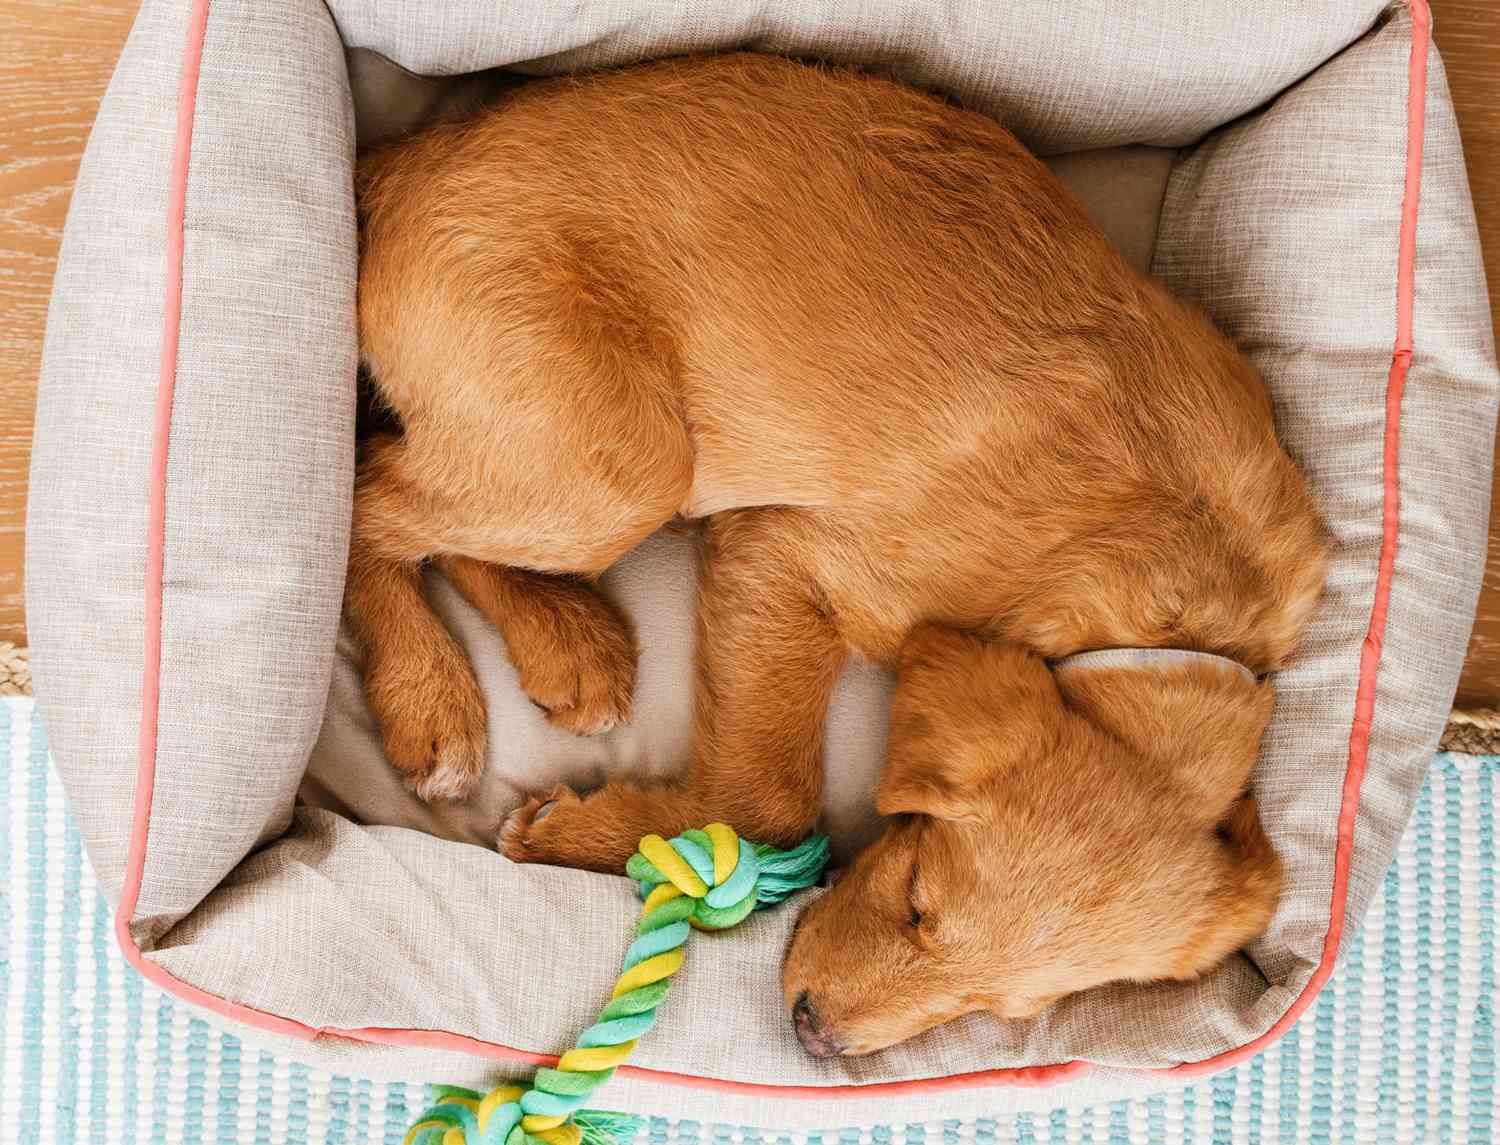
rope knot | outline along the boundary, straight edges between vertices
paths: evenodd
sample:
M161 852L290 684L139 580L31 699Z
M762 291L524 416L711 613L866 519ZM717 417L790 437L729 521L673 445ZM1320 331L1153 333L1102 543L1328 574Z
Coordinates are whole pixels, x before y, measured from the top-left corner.
M627 874L641 883L642 897L646 899L642 924L656 909L680 896L690 900L691 906L676 909L672 922L687 921L704 930L723 930L736 925L756 907L760 864L755 848L723 823L713 823L702 829L689 830L669 841L653 833L642 838L637 852L627 864Z
M787 851L746 841L721 822L667 840L658 835L645 835L626 867L646 902L609 1003L553 1068L539 1067L529 1087L500 1086L487 1095L455 1087L438 1088L433 1106L408 1131L404 1145L621 1145L635 1135L643 1121L639 1118L582 1108L597 1088L628 1058L638 1039L651 1028L674 975L683 963L683 946L693 929L722 930L734 926L758 907L773 905L817 881L828 861L828 838L814 835Z

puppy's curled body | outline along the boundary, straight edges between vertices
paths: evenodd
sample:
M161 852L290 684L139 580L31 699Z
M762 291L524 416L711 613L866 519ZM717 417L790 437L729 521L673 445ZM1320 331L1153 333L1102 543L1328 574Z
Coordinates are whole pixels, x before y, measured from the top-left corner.
M472 121L443 124L368 157L361 166L360 351L405 432L367 444L357 487L349 614L366 648L367 688L394 763L427 795L463 794L481 767L483 719L461 658L424 601L411 569L435 558L501 629L526 689L556 722L585 733L628 717L632 663L625 624L589 581L675 514L704 520L696 753L683 781L648 793L619 782L582 801L564 791L544 819L523 808L503 841L512 858L615 870L641 836L723 818L745 834L787 844L811 827L819 810L821 718L848 653L897 668L899 686L881 808L906 817L809 916L788 965L788 993L810 1045L858 1053L970 1008L1018 1015L1095 981L1198 974L1266 925L1279 877L1244 786L1271 703L1270 688L1193 672L1103 672L1060 690L1046 662L1092 648L1169 646L1221 653L1264 675L1286 662L1322 586L1326 542L1302 480L1275 438L1270 402L1254 369L1200 312L1126 266L1047 170L996 122L878 77L738 53L524 85ZM1048 931L1048 960L1025 940Z

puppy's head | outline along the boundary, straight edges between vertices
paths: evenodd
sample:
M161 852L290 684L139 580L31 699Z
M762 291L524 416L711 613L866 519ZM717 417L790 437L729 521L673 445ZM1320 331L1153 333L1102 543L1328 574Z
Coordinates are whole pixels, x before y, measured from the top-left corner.
M1022 649L928 626L913 633L903 650L893 708L889 759L878 794L878 810L897 819L799 923L784 969L785 999L800 1040L816 1055L869 1053L968 1012L987 1010L1005 1019L1035 1016L1065 994L1115 981L1195 978L1264 930L1276 905L1281 873L1245 788L1272 700L1271 692L1212 665L1079 672L1069 683L1066 702L1045 662Z

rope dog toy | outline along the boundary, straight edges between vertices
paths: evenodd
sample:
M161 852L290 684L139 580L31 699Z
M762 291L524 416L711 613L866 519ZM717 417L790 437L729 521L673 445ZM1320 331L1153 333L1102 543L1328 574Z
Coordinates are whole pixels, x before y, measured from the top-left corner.
M629 1056L637 1041L653 1026L673 976L683 963L683 947L692 930L729 930L758 908L772 906L817 881L828 861L828 838L815 834L788 851L745 841L725 824L715 823L667 840L655 834L644 836L626 868L645 903L610 1002L553 1068L538 1068L529 1086L503 1085L486 1094L458 1087L434 1086L434 1103L409 1129L402 1145L624 1145L644 1124L639 1117L580 1108Z

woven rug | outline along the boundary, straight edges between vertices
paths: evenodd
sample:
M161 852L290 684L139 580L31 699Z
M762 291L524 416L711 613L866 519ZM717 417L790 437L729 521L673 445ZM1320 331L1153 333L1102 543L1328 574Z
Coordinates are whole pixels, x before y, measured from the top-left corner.
M796 1136L810 1145L1001 1143L1224 1143L1289 1142L1400 1145L1491 1142L1496 1137L1496 911L1497 757L1438 754L1414 818L1360 935L1313 1009L1274 1048L1220 1077L1141 1100L995 1119L853 1130L828 1127ZM427 1094L420 1083L387 1084L330 1075L247 1046L215 1030L133 974L115 950L108 914L74 831L29 698L0 699L0 936L0 1143L246 1145L396 1145ZM741 1127L678 1121L665 1109L641 1138L642 1145L789 1142L794 1139Z

